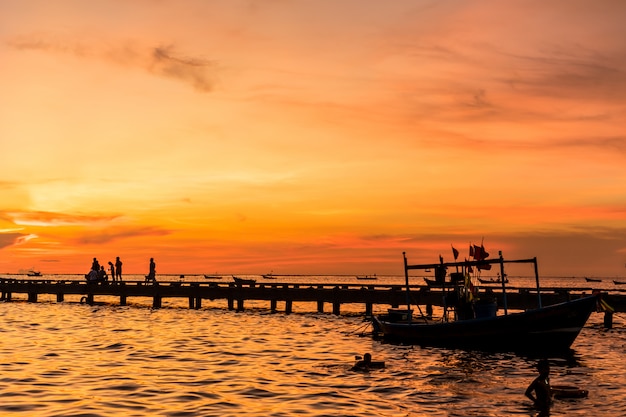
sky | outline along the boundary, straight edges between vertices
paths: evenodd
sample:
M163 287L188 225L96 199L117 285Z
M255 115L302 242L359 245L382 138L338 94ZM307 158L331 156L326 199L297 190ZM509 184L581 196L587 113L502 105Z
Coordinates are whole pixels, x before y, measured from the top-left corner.
M412 263L452 261L452 245L466 258L470 244L482 244L493 258L501 250L505 258L538 258L540 274L555 276L626 276L626 2L619 0L397 0L390 2L355 0L92 0L0 0L0 273L12 273L32 267L46 273L87 273L94 256L103 264L120 256L126 273L147 273L149 257L155 257L158 273L255 274L403 274L402 251Z

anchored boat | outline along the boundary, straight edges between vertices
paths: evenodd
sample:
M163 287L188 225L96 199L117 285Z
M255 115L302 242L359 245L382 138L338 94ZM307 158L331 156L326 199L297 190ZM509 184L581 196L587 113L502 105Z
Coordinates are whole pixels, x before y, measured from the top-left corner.
M597 307L598 295L593 295L554 305L542 306L536 258L517 260L504 260L500 254L499 259L445 263L417 265L409 265L403 252L407 297L407 309L389 309L388 314L373 316L374 334L389 340L410 344L429 346L497 351L528 352L567 351L571 346L591 314ZM468 270L494 264L500 266L500 276L506 277L503 266L508 263L529 263L534 265L537 288L537 308L521 312L509 313L506 303L505 281L501 282L503 290L503 314L498 315L495 300L486 294L480 294L472 283ZM444 269L455 267L458 271L453 274L452 284L446 297L447 307L441 320L435 320L425 315L414 316L410 307L409 278L409 270Z

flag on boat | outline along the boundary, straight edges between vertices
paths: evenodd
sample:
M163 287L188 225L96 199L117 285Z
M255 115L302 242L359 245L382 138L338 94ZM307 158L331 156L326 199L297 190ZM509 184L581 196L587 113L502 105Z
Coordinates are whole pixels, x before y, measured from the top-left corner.
M481 243L481 246L475 245L473 245L473 251L471 247L470 254L472 257L473 255L474 260L481 261L486 259L489 255L485 250L483 245Z
M470 245L470 255L474 257L472 258L477 261L482 261L486 259L489 255L484 248L483 244L479 245L481 246L475 245ZM479 264L475 267L479 270L491 270L491 264L484 263L486 264Z
M455 262L456 261L459 255L459 251L452 246L452 250L454 258Z
M491 270L492 266L493 265L489 264L485 263L486 264L479 264L476 266L478 270Z

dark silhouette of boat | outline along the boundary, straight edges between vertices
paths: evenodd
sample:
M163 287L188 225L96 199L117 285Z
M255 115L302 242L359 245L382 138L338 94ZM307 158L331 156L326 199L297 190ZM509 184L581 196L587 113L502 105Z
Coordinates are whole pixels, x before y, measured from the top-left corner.
M407 295L407 309L389 309L387 314L373 316L374 334L391 341L428 346L496 351L525 352L558 352L567 351L571 346L591 314L596 308L599 296L593 295L554 305L542 306L536 258L521 260L504 260L501 255L499 259L420 265L408 265L405 253L404 258ZM498 315L495 301L484 294L477 293L475 289L457 281L446 297L454 314L444 314L443 320L435 321L424 315L414 317L410 308L410 299L408 279L408 271L413 269L440 268L456 267L464 270L484 263L499 264L503 272L505 263L532 263L535 267L538 303L537 308L521 312L509 313L506 304L506 293L503 289L504 314Z
M482 284L502 284L502 280L499 278L489 278L491 279L478 278L478 281ZM504 283L508 283L509 282L508 279L505 278Z
M216 275L210 275L204 274L204 277L205 279L214 280L222 279L222 276Z
M602 279L598 279L594 278L585 277L585 280L588 282L602 282Z
M626 285L626 281L623 281L613 280L613 283L616 285Z
M233 276L233 279L236 284L241 285L243 284L247 285L251 285L256 283L256 280L252 279L241 278L239 277Z
M40 271L33 270L29 270L27 273L27 276L36 277L40 276L42 275Z
M356 279L359 280L376 280L378 279L375 273L374 275L356 276Z

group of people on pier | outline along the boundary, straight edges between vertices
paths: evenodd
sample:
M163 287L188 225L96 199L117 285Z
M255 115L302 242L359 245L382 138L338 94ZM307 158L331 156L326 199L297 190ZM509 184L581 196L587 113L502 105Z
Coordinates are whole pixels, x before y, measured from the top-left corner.
M84 275L88 283L103 283L108 281L108 276L104 266L100 264L98 260L94 256L90 272ZM114 283L122 281L122 262L119 257L116 257L115 263L110 261L108 262L111 279ZM148 275L145 276L145 282L156 282L156 265L154 258L150 258L149 269Z
M90 271L84 276L88 282L98 282L102 283L107 281L108 279L107 273L104 266L100 264L98 260L94 257ZM119 257L116 257L115 265L112 261L108 261L112 282L122 281L122 262Z

